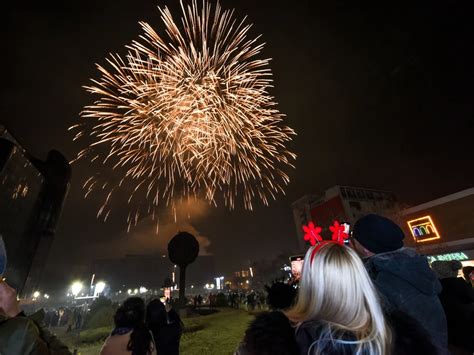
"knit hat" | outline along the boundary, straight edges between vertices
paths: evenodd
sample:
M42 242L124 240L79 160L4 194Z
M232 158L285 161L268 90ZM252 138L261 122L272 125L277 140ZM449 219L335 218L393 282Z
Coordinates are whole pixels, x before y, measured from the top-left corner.
M403 246L404 233L398 225L389 219L375 214L369 214L359 219L355 224L353 230L353 237L363 246L368 250L374 253L381 253L393 251L399 249Z
M448 261L435 261L431 263L431 266L437 275L439 279L457 277L459 271L462 267L462 263L460 261L456 260L452 260Z

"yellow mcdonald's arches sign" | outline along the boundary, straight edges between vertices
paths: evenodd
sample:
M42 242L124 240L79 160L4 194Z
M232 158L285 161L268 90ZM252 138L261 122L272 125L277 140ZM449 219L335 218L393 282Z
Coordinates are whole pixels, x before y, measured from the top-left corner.
M434 223L430 215L411 220L407 222L411 233L416 242L424 242L432 240L440 239L441 238L438 232Z

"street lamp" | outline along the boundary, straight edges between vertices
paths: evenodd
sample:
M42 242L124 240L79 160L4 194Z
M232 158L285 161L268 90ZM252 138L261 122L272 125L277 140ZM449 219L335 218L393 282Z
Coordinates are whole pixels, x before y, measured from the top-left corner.
M215 278L216 282L216 286L217 290L220 290L224 288L224 278L222 275L221 277L217 277Z
M74 297L77 297L79 293L80 293L83 288L83 284L81 282L77 281L71 285L71 291Z
M40 292L39 291L36 291L33 293L33 297L36 299L40 297Z
M94 292L97 296L101 294L104 290L106 285L105 282L99 281L101 282L98 282L95 286Z

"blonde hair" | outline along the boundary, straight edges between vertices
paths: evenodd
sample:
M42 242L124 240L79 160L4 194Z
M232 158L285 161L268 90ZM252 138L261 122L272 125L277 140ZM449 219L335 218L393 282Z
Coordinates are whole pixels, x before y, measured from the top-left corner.
M320 341L328 335L332 341L356 345L356 354L368 353L373 354L390 354L391 336L391 331L385 320L376 290L361 260L355 252L348 247L333 243L328 243L320 248L313 257L313 251L316 246L309 249L305 257L297 302L293 308L287 312L288 318L298 326L307 321L317 320L327 329L321 333ZM356 341L348 341L340 338L345 331L351 332L355 337ZM319 354L317 341L309 348L308 355L313 347L315 354Z

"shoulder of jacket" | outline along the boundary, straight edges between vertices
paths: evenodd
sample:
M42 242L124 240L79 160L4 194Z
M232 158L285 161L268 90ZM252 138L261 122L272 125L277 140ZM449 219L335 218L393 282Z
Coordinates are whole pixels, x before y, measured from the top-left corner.
M3 326L10 327L18 329L18 330L23 329L26 331L30 331L35 332L39 334L39 330L35 322L31 320L27 317L20 316L18 317L4 319L3 323L0 324Z

